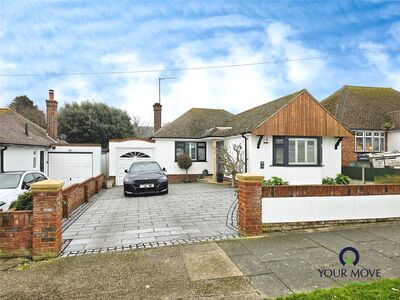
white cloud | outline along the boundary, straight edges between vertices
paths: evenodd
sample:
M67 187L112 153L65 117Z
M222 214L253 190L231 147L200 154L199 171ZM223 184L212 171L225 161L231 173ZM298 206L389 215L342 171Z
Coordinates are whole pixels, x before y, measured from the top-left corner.
M158 100L158 77L173 76L177 79L162 82L163 122L171 121L192 107L223 108L235 113L245 110L282 96L282 90L293 92L301 88L305 88L307 84L320 77L322 72L328 74L324 62L298 62L285 64L270 64L258 66L186 71L168 74L150 74L115 76L109 81L115 83L113 97L121 100L120 107L126 110L132 115L138 115L145 120L152 121L153 117L152 104ZM167 53L173 60L174 67L194 67L235 64L285 59L319 55L319 52L303 45L296 38L296 33L288 25L280 23L271 23L266 30L266 34L253 36L246 34L241 35L219 34L204 40L196 40L183 43ZM140 68L145 69L165 69L163 65L146 64L145 60L136 52L131 51L106 55L101 58L102 68L108 69L127 70ZM258 47L253 45L257 39L263 39Z
M399 58L398 58L392 57L387 51L386 46L378 43L368 42L364 42L360 44L360 48L368 52L365 52L365 56L370 65L372 71L376 70L386 79L387 85L396 89L400 90L400 73L399 68L400 62Z

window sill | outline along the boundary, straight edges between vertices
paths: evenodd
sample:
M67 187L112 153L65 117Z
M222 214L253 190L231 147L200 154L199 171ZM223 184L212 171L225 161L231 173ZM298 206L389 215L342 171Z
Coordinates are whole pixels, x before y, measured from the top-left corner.
M294 168L299 167L324 167L324 165L320 164L322 165L270 165L270 167L296 167Z
M201 162L209 162L207 160L201 161L203 160L192 160L192 163ZM176 160L173 162L177 162L177 160Z

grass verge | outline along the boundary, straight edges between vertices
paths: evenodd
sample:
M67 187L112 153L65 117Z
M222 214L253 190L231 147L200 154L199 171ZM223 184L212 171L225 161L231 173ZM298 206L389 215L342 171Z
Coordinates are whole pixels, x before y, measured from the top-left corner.
M276 300L319 300L323 299L348 300L358 299L367 300L371 299L392 300L400 300L400 278L396 279L385 279L371 283L352 283L341 288L336 288L316 290L309 293L302 293L280 298Z

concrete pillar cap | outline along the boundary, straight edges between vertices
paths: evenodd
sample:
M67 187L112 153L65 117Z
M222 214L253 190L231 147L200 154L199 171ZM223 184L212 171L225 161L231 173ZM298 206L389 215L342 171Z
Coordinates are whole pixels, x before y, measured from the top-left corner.
M60 189L64 186L64 182L59 180L46 180L31 184L31 190L36 192L37 191L56 191Z
M252 173L244 173L240 174L237 174L236 177L239 181L250 182L259 182L263 180L264 178L264 176Z

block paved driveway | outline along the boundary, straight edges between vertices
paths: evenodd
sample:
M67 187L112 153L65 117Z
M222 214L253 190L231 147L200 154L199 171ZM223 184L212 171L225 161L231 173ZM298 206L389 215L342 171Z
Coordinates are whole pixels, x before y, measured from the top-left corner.
M108 248L117 247L128 247L135 246L135 248L183 243L192 240L210 240L237 236L236 230L230 225L236 214L228 213L229 209L234 207L236 197L234 189L224 186L202 183L190 183L188 184L170 184L169 194L165 195L138 197L124 197L122 187L117 187L103 191L93 199L93 203L89 203L86 208L78 212L70 218L64 221L64 225L62 237L64 241L63 256L100 249L104 253Z

